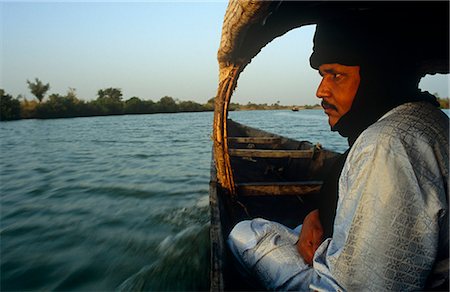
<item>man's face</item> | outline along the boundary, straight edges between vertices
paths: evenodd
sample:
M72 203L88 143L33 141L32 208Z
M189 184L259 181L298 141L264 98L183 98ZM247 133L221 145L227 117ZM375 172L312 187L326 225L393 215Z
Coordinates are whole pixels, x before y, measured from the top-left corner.
M335 125L341 117L349 111L351 107L360 83L359 66L348 66L337 64L324 64L319 67L319 72L322 77L322 80L317 90L316 95L317 97L322 99L322 106L329 119L329 123L332 128Z

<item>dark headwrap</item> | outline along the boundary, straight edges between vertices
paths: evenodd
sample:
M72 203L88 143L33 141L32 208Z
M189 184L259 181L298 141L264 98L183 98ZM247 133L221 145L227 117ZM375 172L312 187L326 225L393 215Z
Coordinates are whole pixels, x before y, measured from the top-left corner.
M412 44L404 35L395 31L396 25L388 22L382 26L375 20L364 17L352 17L324 22L318 24L315 32L313 53L310 58L310 63L313 68L318 69L320 65L336 63L349 66L360 66L360 84L350 110L338 120L332 129L348 139L350 147L364 130L393 108L407 102L425 100L438 105L434 96L419 91L418 86L421 77L415 69L415 57L417 53ZM347 155L349 151L348 149L331 169L329 175L322 188L319 204L321 221L324 228L325 236L331 236L338 196L338 181Z
M376 121L389 110L401 104L412 101L426 100L438 105L436 99L430 95L419 91L418 86L421 77L416 68L417 51L414 45L415 40L397 30L399 24L393 22L376 20L368 16L360 16L321 22L317 26L314 38L314 46L310 61L311 66L317 70L320 65L336 63L349 66L360 66L360 75L361 79L359 87L351 108L348 113L341 117L332 130L337 131L343 136L349 138L349 144L352 145L361 132Z

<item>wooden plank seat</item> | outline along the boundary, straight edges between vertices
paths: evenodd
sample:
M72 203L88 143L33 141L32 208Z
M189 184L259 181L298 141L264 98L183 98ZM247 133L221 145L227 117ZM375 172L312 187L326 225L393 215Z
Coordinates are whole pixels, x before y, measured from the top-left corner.
M252 149L229 149L229 155L236 157L242 157L265 158L309 158L309 159L313 158L314 153L314 149L308 150L274 150Z
M269 196L292 195L306 195L315 193L319 192L322 185L322 181L303 181L301 182L268 182L270 183L262 182L242 183L236 184L237 191L240 196Z
M282 138L280 137L272 137L268 136L270 137L228 137L228 143L244 143L263 144L268 144L277 143L281 142Z

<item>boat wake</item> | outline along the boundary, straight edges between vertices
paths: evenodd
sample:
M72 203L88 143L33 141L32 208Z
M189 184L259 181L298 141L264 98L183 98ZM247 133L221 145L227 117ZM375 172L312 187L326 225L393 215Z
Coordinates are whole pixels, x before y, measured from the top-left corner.
M209 290L209 258L210 254L209 245L209 223L207 224L191 226L183 230L176 235L167 237L159 244L158 249L159 259L151 265L146 266L123 282L117 289L119 291L178 291L182 290L187 291Z

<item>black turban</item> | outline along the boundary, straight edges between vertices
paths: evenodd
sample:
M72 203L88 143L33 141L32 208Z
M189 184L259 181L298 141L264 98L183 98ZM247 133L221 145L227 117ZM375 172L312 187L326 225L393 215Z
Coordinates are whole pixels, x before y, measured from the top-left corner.
M343 65L352 66L361 65L370 55L370 53L366 51L368 46L366 46L367 42L365 29L360 26L355 26L352 22L347 19L343 19L339 20L322 22L317 25L314 37L314 43L313 52L310 58L310 63L312 68L318 69L320 65L337 63Z
M311 67L318 69L320 65L335 63L350 66L360 66L360 75L361 79L359 87L351 108L348 113L341 117L332 130L337 131L343 136L348 138L351 146L360 133L391 109L405 102L424 100L437 104L435 98L428 94L419 93L418 86L421 77L416 68L416 63L418 51L414 44L417 40L417 36L412 36L404 32L407 24L385 19L380 20L368 15L359 14L358 16L350 16L323 21L318 23L314 37L314 43L313 52L310 58Z

